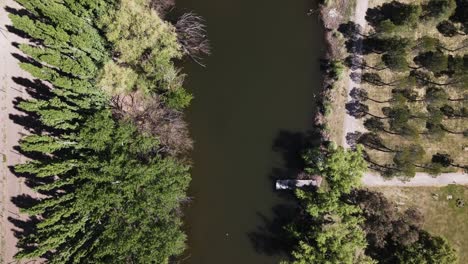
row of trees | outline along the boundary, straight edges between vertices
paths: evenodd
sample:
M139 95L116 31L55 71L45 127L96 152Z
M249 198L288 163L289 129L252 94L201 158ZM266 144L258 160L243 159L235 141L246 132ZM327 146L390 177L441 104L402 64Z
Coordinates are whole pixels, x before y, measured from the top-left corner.
M468 45L466 38L449 45L442 38L431 35L425 35L415 38L411 31L424 25L436 25L442 35L448 37L458 36L463 33L448 36L446 31L440 29L441 25L450 23L457 27L463 27L466 18L459 9L464 7L463 1L447 0L431 0L424 4L407 4L393 1L368 10L366 18L374 30L365 35L359 26L351 22L340 26L339 30L348 38L347 45L351 54L343 62L352 69L362 68L364 72L360 75L351 75L355 80L372 85L374 91L390 91L388 98L373 98L365 88L354 88L351 92L352 100L346 107L349 113L357 118L365 118L364 125L371 132L360 139L361 143L376 150L394 153L393 163L376 166L382 168L387 168L384 172L390 175L398 175L413 176L418 168L436 174L448 169L435 162L426 163L424 149L419 145L423 141L439 141L447 135L468 137L468 130L459 121L467 117L467 109L464 103L468 99L466 91L468 84L468 55L462 53ZM399 139L390 145L381 139L385 137L402 137L406 140L413 142L411 146L398 146ZM367 55L372 53L380 57L381 62L374 65L368 64L362 55ZM372 113L368 104L381 105L382 114ZM419 155L407 156L404 152L416 153ZM364 45L362 49L356 49L360 44ZM464 168L464 165L454 165L449 165ZM356 54L360 50L364 54ZM448 155L446 152L439 155Z
M184 155L191 145L180 110L187 106L191 97L181 86L183 77L174 66L173 60L182 57L184 52L174 26L162 20L156 10L161 13L167 2L136 0L17 0L25 10L11 10L10 16L15 30L29 39L31 44L20 44L20 48L28 57L23 59L19 66L36 77L37 90L31 93L32 99L19 102L18 106L36 122L25 122L33 134L23 138L20 143L21 152L30 158L29 162L14 166L14 172L28 178L28 184L45 197L38 200L22 196L14 198L31 219L28 230L19 235L17 259L45 258L51 263L168 263L172 256L182 253L186 234L181 231L180 204L188 200L185 193L190 181L189 166Z
M314 263L390 263L395 264L402 263L427 263L450 264L457 263L457 257L454 250L445 239L431 235L422 229L422 216L416 209L409 209L403 212L398 211L395 204L387 200L382 194L359 189L361 177L367 167L363 157L362 148L358 147L356 151L347 151L341 148L327 148L308 151L304 156L307 172L322 175L327 184L314 191L296 190L296 195L299 200L301 211L296 220L286 227L295 246L291 254L291 260L282 262L299 264Z

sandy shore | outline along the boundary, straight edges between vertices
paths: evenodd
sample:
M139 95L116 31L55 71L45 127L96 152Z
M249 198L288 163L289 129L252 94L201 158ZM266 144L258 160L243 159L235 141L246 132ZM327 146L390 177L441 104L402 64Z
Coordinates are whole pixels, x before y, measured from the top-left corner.
M12 56L12 53L20 53L20 51L12 45L12 42L25 42L19 37L6 31L6 25L10 25L11 23L5 10L6 6L18 8L18 4L11 0L2 0L1 3L2 8L0 12L0 29L4 33L0 35L0 72L2 80L0 94L0 144L1 164L0 168L1 212L1 219L0 223L1 237L0 245L1 255L0 263L24 263L15 261L12 256L17 252L16 245L16 238L13 231L15 227L9 220L9 218L17 218L26 219L25 215L20 215L17 207L11 202L11 198L23 194L29 194L36 198L35 193L25 186L24 182L24 178L19 178L10 172L9 166L24 162L25 158L12 148L17 145L20 138L27 133L22 127L16 124L10 119L10 115L21 115L22 113L15 109L13 103L14 99L18 97L25 98L27 94L24 87L14 82L11 77L18 77L31 78L31 76L20 69L18 65L18 60Z

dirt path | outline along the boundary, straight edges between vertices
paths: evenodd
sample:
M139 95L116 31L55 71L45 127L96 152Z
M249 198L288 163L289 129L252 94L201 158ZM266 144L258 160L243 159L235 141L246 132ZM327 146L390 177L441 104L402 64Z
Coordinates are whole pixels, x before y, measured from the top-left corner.
M345 148L349 148L346 138L347 134L357 131L363 131L364 129L361 121L351 116L346 113L344 119L343 126L343 137L342 141ZM357 0L353 22L361 26L364 32L368 24L367 23L365 17L368 6L368 0ZM353 101L352 100L350 93L353 87L359 87L360 84L355 82L348 77L347 88L346 93L347 91L347 102ZM359 69L355 71L358 75L362 71ZM362 44L358 42L358 46L361 46Z
M387 180L383 178L379 175L375 173L367 172L363 177L362 181L364 185L369 186L402 186L406 187L429 186L445 186L451 184L468 185L468 174L460 173L448 173L442 174L436 177L433 177L425 173L417 173L416 176L409 181L405 182L398 179L394 178Z
M18 208L11 201L11 197L26 193L36 197L34 193L24 185L24 179L17 177L11 173L8 167L14 164L24 162L25 158L12 148L18 144L18 140L26 133L22 127L14 123L9 117L10 114L19 115L22 114L13 107L13 100L17 97L26 97L26 92L24 87L14 82L11 77L21 77L30 78L31 76L23 71L19 68L17 59L12 56L12 53L21 53L10 43L15 42L24 42L24 40L6 30L6 25L11 24L5 9L6 6L18 8L18 5L12 0L0 0L1 5L0 16L0 73L1 77L0 100L0 159L1 163L0 170L0 190L1 194L0 207L1 211L0 226L0 233L1 237L0 244L1 255L0 263L22 263L14 260L13 257L17 250L15 245L17 240L13 233L14 225L9 221L9 217L26 219L24 216L20 216Z

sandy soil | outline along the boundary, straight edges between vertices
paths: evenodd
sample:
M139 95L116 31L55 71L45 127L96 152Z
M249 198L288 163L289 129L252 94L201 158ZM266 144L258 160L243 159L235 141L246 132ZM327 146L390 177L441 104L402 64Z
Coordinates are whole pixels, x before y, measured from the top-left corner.
M376 173L372 172L367 172L362 179L363 184L367 186L444 186L450 184L457 184L468 185L468 175L463 173L448 173L433 177L431 175L424 173L417 173L416 176L409 181L402 181L395 178L388 181ZM363 126L361 121L347 114L345 114L343 125L343 137L342 141L345 148L350 148L346 140L346 134L358 131L367 131ZM368 0L357 0L355 11L355 15L353 21L361 26L364 32L366 31L367 23L365 17L368 6ZM348 78L347 88L348 102L352 100L351 96L349 94L353 87L359 87L359 83L355 83L351 78ZM360 69L354 72L360 73Z
M14 82L11 77L21 77L30 78L31 76L23 71L19 68L17 59L12 56L12 53L19 53L21 52L10 43L15 42L24 42L24 40L17 36L8 32L5 26L11 24L8 15L5 11L6 6L18 8L19 6L12 0L1 0L0 21L0 60L1 87L0 94L0 159L1 163L0 170L0 182L1 198L0 207L1 211L0 232L1 237L0 246L1 253L0 258L0 263L24 263L15 261L13 257L17 250L15 246L17 240L13 233L14 226L9 220L9 218L17 218L26 219L25 215L20 215L17 207L11 202L11 198L21 194L29 194L34 197L36 196L24 183L24 178L19 178L10 172L8 167L12 165L24 162L25 158L13 149L23 135L27 133L22 127L14 123L9 117L10 114L19 115L22 114L13 107L13 100L17 97L25 98L27 94L24 87Z

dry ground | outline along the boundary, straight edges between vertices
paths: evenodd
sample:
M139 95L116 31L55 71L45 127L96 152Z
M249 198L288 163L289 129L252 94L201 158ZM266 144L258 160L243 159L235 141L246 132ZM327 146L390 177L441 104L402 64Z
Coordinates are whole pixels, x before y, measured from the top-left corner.
M12 0L2 0L0 12L0 30L3 32L0 35L0 73L1 77L0 94L0 169L0 190L1 194L0 207L0 253L0 263L24 263L22 262L17 262L12 258L17 251L16 246L16 238L13 231L16 227L8 220L11 218L17 218L26 219L26 216L20 214L18 208L12 203L11 198L22 194L29 194L36 198L36 194L29 189L24 183L24 178L19 178L10 172L9 166L24 162L26 159L12 148L18 144L18 140L26 133L22 127L16 124L10 119L10 115L23 115L14 108L13 101L18 97L23 98L27 97L24 87L14 82L11 77L19 77L30 78L31 76L20 69L17 60L12 54L21 52L12 45L12 42L24 42L24 40L6 30L6 26L11 24L5 11L5 6L17 8L19 6Z
M387 197L396 202L401 209L405 209L411 207L416 207L425 215L424 228L431 233L437 235L442 236L448 239L457 251L459 258L459 264L468 263L468 186L452 185L440 188L436 187L420 187L416 188L408 187L373 187L372 190L376 190L384 193ZM465 201L465 205L463 208L457 207L457 199L461 199ZM450 200L446 198L450 198L450 194L452 196Z

